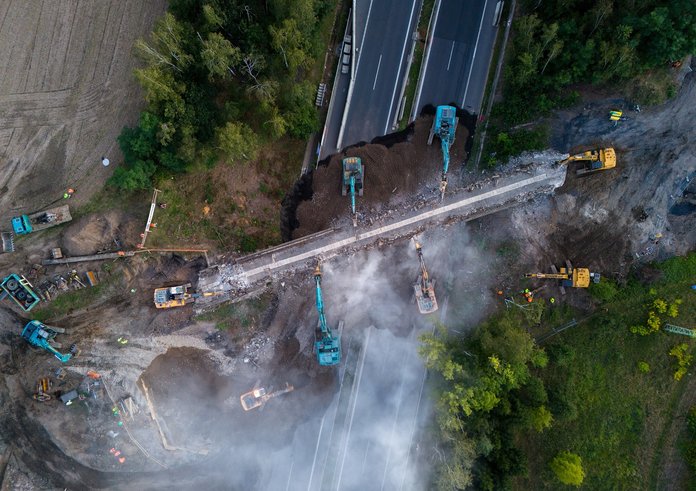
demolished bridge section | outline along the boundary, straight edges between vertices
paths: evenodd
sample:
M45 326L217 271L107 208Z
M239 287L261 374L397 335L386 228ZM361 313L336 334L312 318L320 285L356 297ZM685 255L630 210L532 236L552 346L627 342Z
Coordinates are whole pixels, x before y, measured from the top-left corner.
M202 291L228 291L233 298L268 281L299 270L304 270L314 266L319 259L325 261L336 255L350 253L367 248L379 242L388 242L410 237L426 229L449 222L470 220L505 209L544 194L549 194L564 184L567 168L551 163L526 165L523 169L518 168L509 175L497 177L480 186L471 186L447 197L442 203L436 202L425 208L397 217L387 218L371 227L357 230L347 227L327 230L221 264L215 265L200 272L199 287ZM213 296L209 303L218 303L221 299L216 300Z

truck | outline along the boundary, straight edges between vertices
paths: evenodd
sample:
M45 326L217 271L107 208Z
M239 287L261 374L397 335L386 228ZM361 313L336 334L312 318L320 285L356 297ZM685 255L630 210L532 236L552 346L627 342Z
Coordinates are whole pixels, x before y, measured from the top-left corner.
M15 235L23 235L49 228L72 220L68 205L61 206L38 212L27 215L21 215L12 218L12 227Z

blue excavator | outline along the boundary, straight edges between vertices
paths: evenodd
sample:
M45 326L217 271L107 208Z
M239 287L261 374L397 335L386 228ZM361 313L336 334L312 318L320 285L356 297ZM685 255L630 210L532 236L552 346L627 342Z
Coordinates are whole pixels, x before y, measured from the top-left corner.
M340 363L341 355L340 338L333 334L327 324L324 312L324 307L321 288L321 283L322 273L319 263L314 272L314 277L316 288L316 305L319 315L318 323L315 333L315 347L319 364L323 366L333 366ZM339 322L339 333L342 328Z
M40 348L52 354L63 363L71 360L72 354L62 354L55 348L60 348L61 344L54 341L54 338L60 333L64 333L65 329L46 325L36 320L31 320L24 328L21 335L32 346Z
M450 149L454 143L458 119L456 116L456 107L445 105L437 106L436 115L428 139L428 145L431 145L435 134L440 138L443 157L443 168L440 185L441 199L443 201L447 183L447 176L450 158Z
M357 222L356 201L355 197L357 192L358 196L363 196L364 174L364 166L359 157L349 157L342 160L342 196L346 196L350 191L351 201L351 214L354 227L357 227Z

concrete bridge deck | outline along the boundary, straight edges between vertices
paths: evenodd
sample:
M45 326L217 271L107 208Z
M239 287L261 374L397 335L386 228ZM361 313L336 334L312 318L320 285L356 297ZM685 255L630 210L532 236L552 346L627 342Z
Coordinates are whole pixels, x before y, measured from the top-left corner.
M564 183L567 167L545 164L528 167L524 172L501 177L473 192L464 190L447 197L443 203L382 221L369 228L349 227L327 230L221 264L216 265L200 272L199 291L225 290L234 295L264 282L269 278L278 277L296 270L313 267L318 259L325 261L334 256L369 247L379 241L392 241L413 235L426 228L456 220L469 220L493 213L541 194L549 194ZM210 297L219 301L222 297Z

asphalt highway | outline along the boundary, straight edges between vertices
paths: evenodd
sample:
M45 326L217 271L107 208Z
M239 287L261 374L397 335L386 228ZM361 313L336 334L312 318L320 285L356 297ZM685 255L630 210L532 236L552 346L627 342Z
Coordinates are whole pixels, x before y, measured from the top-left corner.
M493 23L496 11L497 0L442 0L436 8L432 29L432 42L426 47L425 66L421 89L416 95L416 116L428 104L435 106L452 103L472 113L479 114L497 30Z
M416 29L421 0L361 0L368 5L366 13L363 4L356 11L356 58L353 90L349 97L343 134L337 146L342 148L363 141L368 141L391 132L393 123L399 108L399 99L404 78L408 57L413 41L413 34Z

